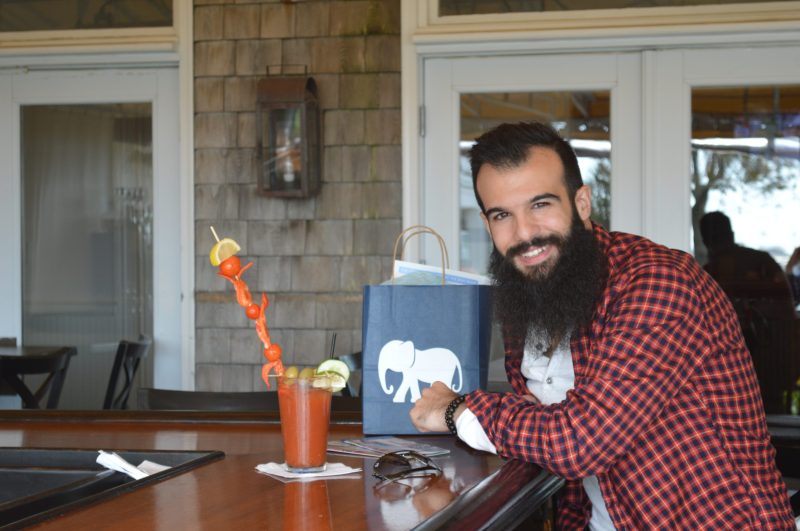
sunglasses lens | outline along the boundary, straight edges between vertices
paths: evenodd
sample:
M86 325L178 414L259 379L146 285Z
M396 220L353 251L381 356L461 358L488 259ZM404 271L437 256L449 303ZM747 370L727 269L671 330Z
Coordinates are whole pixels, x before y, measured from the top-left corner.
M373 472L382 476L389 476L404 472L411 468L411 463L405 457L395 454L385 454L378 459L374 465Z
M438 467L433 466L430 460L426 457L415 452L408 451L404 452L395 452L383 455L377 460L373 466L373 475L385 479L392 478L397 479L405 476L428 475L430 474L419 474L432 468L438 471Z

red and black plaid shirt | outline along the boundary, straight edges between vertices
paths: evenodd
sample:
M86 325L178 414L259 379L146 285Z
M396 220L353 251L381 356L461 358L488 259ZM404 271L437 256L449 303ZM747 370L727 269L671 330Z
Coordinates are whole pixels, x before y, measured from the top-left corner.
M466 402L501 455L539 464L568 480L558 517L560 528L581 529L587 525L591 507L579 479L596 474L609 513L616 529L795 529L787 492L774 461L756 376L734 312L724 293L690 256L634 235L608 232L596 225L594 231L608 259L609 277L589 328L575 332L570 340L576 382L563 403L533 406L518 395L528 393L520 368L525 338L506 338L506 370L516 394L499 394L477 391L468 395Z

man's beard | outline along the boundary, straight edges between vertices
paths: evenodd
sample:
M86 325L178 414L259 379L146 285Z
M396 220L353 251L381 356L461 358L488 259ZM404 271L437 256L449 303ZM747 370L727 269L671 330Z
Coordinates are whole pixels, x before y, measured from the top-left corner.
M509 249L505 257L494 247L490 258L489 271L495 282L494 300L495 314L505 330L517 337L527 337L530 330L549 344L548 353L564 340L569 331L590 322L596 301L602 290L607 274L606 259L592 231L586 229L576 215L567 235L552 235L532 240ZM513 264L514 255L524 252L529 246L540 246L550 244L558 247L559 253L555 264L543 264L525 274Z

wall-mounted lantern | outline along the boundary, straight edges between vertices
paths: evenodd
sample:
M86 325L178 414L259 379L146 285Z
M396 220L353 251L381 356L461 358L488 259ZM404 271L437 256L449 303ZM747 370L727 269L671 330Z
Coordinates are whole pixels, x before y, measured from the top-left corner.
M258 188L260 194L268 196L294 198L306 198L319 191L321 168L321 147L320 116L316 82L309 76L268 76L257 83L256 126L257 146L259 165Z

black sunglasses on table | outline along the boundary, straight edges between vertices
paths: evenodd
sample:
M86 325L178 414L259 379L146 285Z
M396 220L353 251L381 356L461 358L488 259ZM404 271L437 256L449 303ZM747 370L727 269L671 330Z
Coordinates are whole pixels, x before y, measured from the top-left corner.
M373 476L385 481L396 481L402 479L417 477L438 476L442 474L442 469L426 456L411 450L401 450L382 455L376 461L373 466Z

